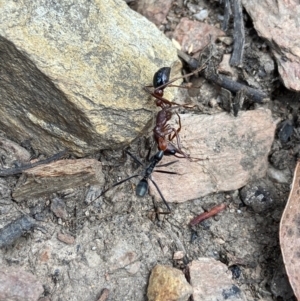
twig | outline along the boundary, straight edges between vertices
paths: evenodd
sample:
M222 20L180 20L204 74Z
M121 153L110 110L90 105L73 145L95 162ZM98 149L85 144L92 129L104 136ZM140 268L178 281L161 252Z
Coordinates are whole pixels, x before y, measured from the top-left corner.
M253 101L253 102L262 103L265 98L268 96L263 92L259 90L237 82L232 80L228 77L223 75L217 74L215 70L210 62L207 68L201 68L203 69L201 73L204 77L206 79L220 86L221 87L230 91L233 93L237 93L241 90L244 90L245 96L249 99ZM192 58L188 55L184 53L184 55L180 52L178 52L178 56L186 62L193 71L195 65L197 65Z
M230 61L230 65L235 66L241 66L243 61L243 56L245 40L243 17L242 11L241 0L232 0L233 2L234 24L234 35L233 33L234 39L233 52Z
M177 55L185 61L189 66L192 70L196 70L199 66L199 61L196 59L192 57L180 50L177 50Z
M66 151L62 151L46 159L42 160L32 163L26 164L20 167L12 168L8 169L0 170L0 177L2 177L19 174L23 172L23 171L37 166L43 164L47 164L53 161L55 161L59 159L65 155L66 153Z
M222 30L225 31L227 31L228 27L229 20L230 16L232 13L230 4L230 0L225 0L224 3L224 18L222 26Z
M267 95L263 92L257 89L252 88L243 84L236 82L232 80L228 77L223 75L217 74L212 67L209 67L205 69L204 76L206 79L234 93L236 93L243 89L245 93L245 96L254 102L261 103L263 102L263 99L267 98Z

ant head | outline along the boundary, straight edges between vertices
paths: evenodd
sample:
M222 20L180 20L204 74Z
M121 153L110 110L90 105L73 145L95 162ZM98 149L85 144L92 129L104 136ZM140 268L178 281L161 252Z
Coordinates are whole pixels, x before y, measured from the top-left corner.
M165 150L164 154L168 156L169 155L174 155L178 152L174 149L169 149Z
M154 74L153 79L153 87L156 88L166 84L169 82L170 73L171 69L170 67L164 67L162 68L161 68ZM160 89L155 92L159 93ZM162 91L160 92L161 94L162 92Z
M164 154L168 156L169 155L175 155L177 152L177 150L172 144L168 143L166 149L164 150Z
M177 153L177 149L170 143L166 140L161 137L160 136L157 142L158 144L158 149L165 155L175 155Z

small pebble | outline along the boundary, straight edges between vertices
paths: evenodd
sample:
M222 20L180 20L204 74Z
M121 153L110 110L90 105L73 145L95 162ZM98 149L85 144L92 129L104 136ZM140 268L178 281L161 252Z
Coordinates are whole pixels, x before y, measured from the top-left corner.
M66 206L65 202L61 199L56 197L52 200L51 205L50 207L52 212L59 218L63 219L67 219L68 215L66 208Z
M72 236L68 234L58 233L57 237L58 239L59 240L67 244L74 244L75 240L76 239Z
M173 256L174 261L175 260L179 260L184 258L185 254L183 251L176 251Z
M294 127L291 121L290 120L286 120L280 125L280 129L278 133L278 137L282 143L287 143L292 134L294 129Z
M147 296L149 301L164 301L168 300L177 301L187 301L192 293L193 291L191 285L187 282L185 277L181 270L176 269L169 266L157 265L152 269L150 277L147 292Z
M290 183L289 177L285 171L276 169L270 166L267 171L268 176L273 180L279 183L286 184Z
M109 295L109 291L110 293L109 289L105 288L104 288L101 293L100 298L96 301L106 301Z
M204 9L199 12L193 15L195 19L200 20L198 21L202 21L205 20L208 16L208 10L206 9Z
M227 45L228 46L233 44L233 38L231 37L226 36L224 37L218 37L218 40Z
M200 8L200 7L194 4L188 3L187 2L187 6L190 12L192 13L196 13Z
M258 180L248 184L241 189L240 194L242 200L245 204L253 209L256 213L262 212L268 209L274 205L275 203L275 197L274 188L271 182L269 181Z
M240 288L235 285L232 279L232 273L229 273L227 266L219 261L212 258L201 258L193 261L188 265L189 269L191 283L194 289L193 298L194 301L209 301L213 300L224 301L230 300L231 301L247 301L243 293Z

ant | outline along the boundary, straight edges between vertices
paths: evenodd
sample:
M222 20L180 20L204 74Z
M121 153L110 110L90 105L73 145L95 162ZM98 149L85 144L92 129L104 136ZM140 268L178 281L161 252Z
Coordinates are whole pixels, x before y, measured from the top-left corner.
M167 67L163 67L158 70L154 75L153 80L153 86L144 86L145 91L152 95L156 99L154 103L162 109L158 113L156 119L156 124L153 130L154 139L158 145L158 149L163 151L167 155L173 155L177 157L182 158L175 153L181 154L185 159L190 157L181 149L179 133L181 129L181 120L179 115L176 111L178 118L179 127L176 129L167 122L172 118L173 112L171 111L180 107L191 107L188 105L181 105L163 98L164 90L166 87L175 86L170 84L177 80L191 75L201 71L203 67L199 68L193 72L182 77L175 78L170 81L169 79L171 70L171 68ZM148 87L154 87L153 93ZM176 137L176 146L172 141Z
M136 195L139 197L144 197L148 191L149 185L149 180L152 182L159 194L164 203L167 208L167 212L159 212L155 211L156 214L171 214L171 209L169 205L158 186L155 181L151 178L152 172L157 172L169 174L179 174L176 172L161 170L153 170L157 167L165 167L175 163L177 161L172 161L168 163L160 165L157 165L162 159L164 155L164 151L160 150L154 155L149 159L151 149L149 149L147 156L149 163L146 167L136 156L135 156L125 149L125 153L129 155L137 164L144 167L144 170L142 174L135 174L124 179L119 182L114 183L113 185L104 190L96 197L92 200L90 202L85 208L89 207L90 205L102 196L108 191L113 188L122 184L136 177L142 176L142 179L138 183L136 187Z
M144 166L145 168L143 172L142 178L136 187L136 195L139 197L143 197L146 195L149 186L148 181L149 180L151 181L157 190L160 196L167 208L170 214L171 210L167 202L158 186L155 181L151 179L151 175L154 171L169 174L178 174L175 172L160 170L153 170L157 167L163 167L168 166L176 162L176 160L166 164L157 166L157 165L162 159L164 154L164 150L160 150L154 155L150 158L148 166L145 166L139 159L129 152L130 151L125 150L126 153L137 163L141 166ZM93 202L103 195L109 190L114 187L118 186L127 181L135 177L141 176L139 173L134 175L130 176L123 180L114 184L110 187L103 191L98 197L93 200ZM150 149L147 156L149 158Z

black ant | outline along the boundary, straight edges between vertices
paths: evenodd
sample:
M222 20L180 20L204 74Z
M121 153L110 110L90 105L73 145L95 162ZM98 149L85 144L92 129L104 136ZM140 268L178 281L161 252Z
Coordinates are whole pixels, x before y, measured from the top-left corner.
M164 151L160 150L154 155L150 158L148 166L146 166L136 157L128 151L124 151L137 163L141 166L144 166L145 168L142 175L142 179L141 179L136 187L136 195L139 197L143 197L146 195L149 186L148 181L149 179L153 183L163 201L167 208L170 214L171 210L167 202L158 186L155 181L151 179L151 175L154 171L163 173L172 174L178 174L175 172L160 170L154 170L155 167L163 167L168 166L176 162L176 160L166 164L157 166L163 157ZM127 181L135 177L141 176L139 173L134 175L130 176L123 180L114 184L110 187L103 191L102 191L101 195L94 199L93 202L103 195L109 190L114 187L118 186ZM149 158L149 153L148 156Z

